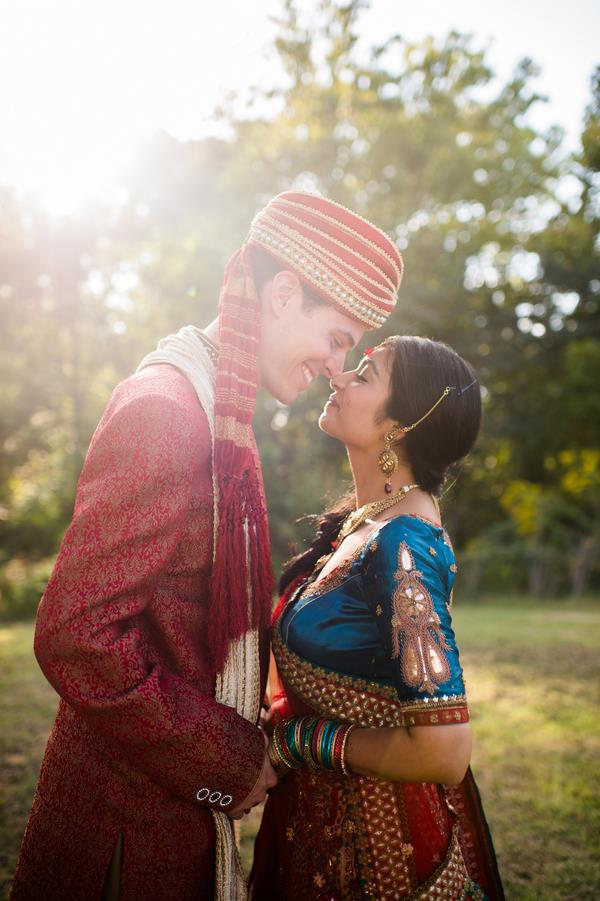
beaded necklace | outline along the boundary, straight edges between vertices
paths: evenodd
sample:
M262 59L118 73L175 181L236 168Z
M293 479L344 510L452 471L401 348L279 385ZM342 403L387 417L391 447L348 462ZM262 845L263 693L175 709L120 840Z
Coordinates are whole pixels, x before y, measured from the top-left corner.
M359 528L369 517L378 515L401 501L414 489L421 487L417 484L403 485L397 493L385 499L367 503L349 514L342 523L336 539L332 544L333 550L320 557L314 565L310 581L314 581L327 562L345 538ZM334 569L332 573L344 565L344 560Z
M337 547L348 536L358 529L369 517L375 516L388 509L403 500L411 490L421 487L417 484L403 485L396 494L384 499L367 503L349 514L343 522L337 537Z

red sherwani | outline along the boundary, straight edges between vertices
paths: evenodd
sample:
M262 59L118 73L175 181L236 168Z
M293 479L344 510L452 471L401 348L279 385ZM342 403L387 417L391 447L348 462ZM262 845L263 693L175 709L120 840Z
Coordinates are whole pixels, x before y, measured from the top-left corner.
M264 755L263 734L234 710L214 700L215 677L206 664L206 619L211 615L208 588L212 557L213 507L210 434L206 416L188 379L169 365L148 367L117 386L93 437L79 482L74 514L38 612L34 649L40 666L61 697L57 717L48 742L13 885L13 900L93 901L100 898L105 874L120 832L124 840L121 901L184 901L212 898L215 838L211 808L226 811L238 805L251 791L260 774Z

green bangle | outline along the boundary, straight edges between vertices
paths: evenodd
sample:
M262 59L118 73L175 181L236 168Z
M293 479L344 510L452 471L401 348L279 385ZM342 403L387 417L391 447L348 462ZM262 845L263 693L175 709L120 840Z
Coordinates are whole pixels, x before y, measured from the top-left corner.
M276 726L273 732L273 740L277 751L282 760L289 769L297 769L299 765L290 750L285 739L285 731L289 721L284 721Z
M318 771L319 767L312 754L312 740L319 721L315 718L310 717L306 725L306 729L303 741L303 747L302 749L303 757L309 770L314 773Z
M328 721L324 729L323 742L324 747L322 753L323 767L329 770L334 770L333 754L333 750L335 743L336 737L339 727L334 721Z

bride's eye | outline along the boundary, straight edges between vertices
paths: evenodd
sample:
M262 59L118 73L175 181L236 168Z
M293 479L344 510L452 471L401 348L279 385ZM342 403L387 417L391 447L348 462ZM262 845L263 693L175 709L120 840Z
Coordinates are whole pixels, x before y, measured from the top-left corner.
M356 373L355 378L356 376L356 379L363 382L367 382L368 380L360 373Z

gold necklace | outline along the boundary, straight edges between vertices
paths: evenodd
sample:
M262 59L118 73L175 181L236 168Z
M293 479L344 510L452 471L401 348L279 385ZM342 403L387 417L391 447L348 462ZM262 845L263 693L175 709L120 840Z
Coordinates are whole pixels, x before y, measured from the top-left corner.
M367 503L351 513L346 518L343 522L337 537L336 547L349 535L358 529L369 517L377 515L398 503L406 497L410 491L420 487L418 484L403 485L396 494L382 500Z

